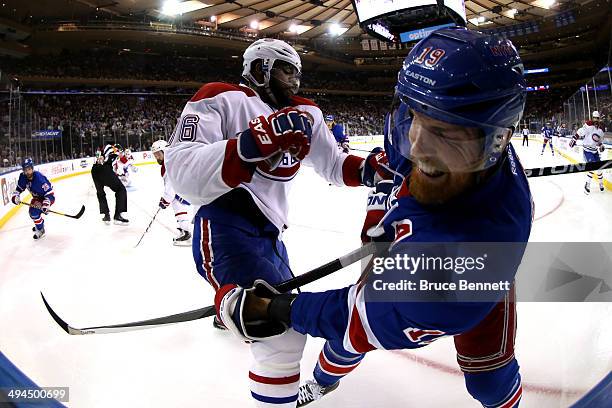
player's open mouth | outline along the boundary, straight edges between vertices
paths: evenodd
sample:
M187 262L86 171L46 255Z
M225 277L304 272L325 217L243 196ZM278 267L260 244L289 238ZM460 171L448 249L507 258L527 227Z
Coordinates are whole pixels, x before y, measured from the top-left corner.
M446 173L444 172L439 170L433 166L427 163L418 162L417 165L418 170L427 177L434 178L440 177Z

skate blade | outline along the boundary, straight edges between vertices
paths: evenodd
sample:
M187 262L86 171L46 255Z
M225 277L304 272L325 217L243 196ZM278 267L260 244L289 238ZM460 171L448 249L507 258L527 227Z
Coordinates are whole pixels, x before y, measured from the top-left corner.
M114 223L114 225L128 226L129 224L129 222L123 222L115 220Z
M183 247L191 246L192 244L191 240L187 240L189 241L173 241L173 244L174 246Z

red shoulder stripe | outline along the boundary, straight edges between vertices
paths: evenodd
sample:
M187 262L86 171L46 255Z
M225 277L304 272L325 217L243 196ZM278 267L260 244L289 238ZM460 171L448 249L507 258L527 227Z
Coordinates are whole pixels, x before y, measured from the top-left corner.
M248 97L256 96L255 92L246 86L242 86L228 83L220 82L214 82L203 85L191 99L190 102L196 102L200 100L214 97L222 93L230 91L240 91L245 93Z
M291 99L292 106L304 105L308 105L318 107L318 105L313 101L309 99L303 97L297 96L292 96Z

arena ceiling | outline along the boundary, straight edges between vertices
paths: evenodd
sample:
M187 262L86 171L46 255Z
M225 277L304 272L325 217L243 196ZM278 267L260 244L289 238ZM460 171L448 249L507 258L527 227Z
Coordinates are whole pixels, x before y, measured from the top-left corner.
M182 21L211 23L222 29L235 29L256 30L262 35L277 35L281 33L290 33L298 37L308 39L328 35L332 25L337 25L346 37L362 35L351 0L196 0L169 0L175 3L176 8L168 7L165 0L29 0L25 3L21 0L1 0L0 16L7 17L19 21L40 23L46 20L91 18L93 14L98 14L101 18L110 16L130 18L146 16L172 21ZM547 17L568 9L592 2L591 0L466 0L465 5L469 28L489 28L505 26Z
M53 52L63 48L105 48L165 54L172 53L238 58L251 38L265 36L281 37L293 43L300 52L308 71L364 72L393 81L406 53L405 47L373 51L363 47L363 40L369 38L360 28L350 0L173 0L183 12L170 16L163 0L0 0L0 37L2 33L2 18L18 23L22 30L13 35L14 39L35 52ZM527 76L530 86L551 85L547 92L532 92L528 100L531 111L547 112L559 110L565 100L610 61L611 0L465 0L469 28L483 30L511 30L522 25L539 24L540 30L511 36L527 68L551 67L550 73ZM195 25L230 35L203 35L147 27L155 22L172 27ZM565 14L571 14L574 20L569 24L558 19ZM342 35L329 33L332 26L341 29ZM68 22L69 30L63 30L60 22ZM138 27L127 24L136 23Z

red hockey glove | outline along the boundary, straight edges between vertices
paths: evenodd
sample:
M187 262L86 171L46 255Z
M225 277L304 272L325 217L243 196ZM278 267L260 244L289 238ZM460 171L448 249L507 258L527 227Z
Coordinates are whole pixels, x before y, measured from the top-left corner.
M21 202L20 198L20 194L16 192L12 194L11 201L14 205L19 205Z
M238 138L238 153L240 158L247 162L257 162L278 157L280 152L288 152L298 160L302 160L309 153L312 130L312 126L306 114L291 107L288 107L275 112L266 119L262 115L249 122L249 128L240 134Z
M392 179L393 175L390 171L386 154L382 148L376 146L367 157L361 170L361 181L363 185L370 187L374 187L378 181Z

